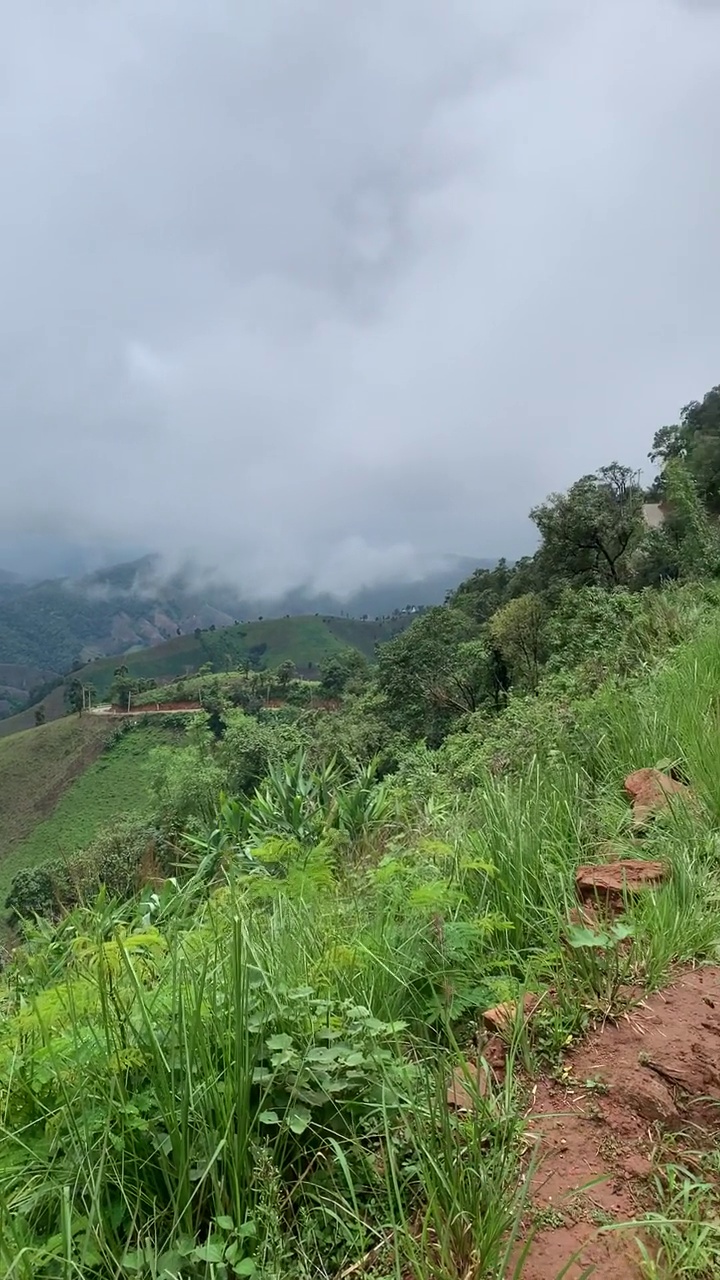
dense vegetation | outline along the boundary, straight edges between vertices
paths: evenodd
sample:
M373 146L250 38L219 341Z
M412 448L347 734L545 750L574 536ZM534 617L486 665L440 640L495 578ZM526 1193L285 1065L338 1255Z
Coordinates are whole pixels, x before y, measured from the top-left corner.
M5 1276L38 1280L124 1277L376 1277L459 1280L522 1275L522 1240L532 1236L523 1168L524 1091L541 1065L558 1068L567 1045L593 1023L625 1012L633 989L657 989L680 963L717 958L720 893L720 641L720 542L691 449L667 457L660 484L668 516L658 530L643 521L643 494L628 469L613 464L536 508L540 550L524 563L476 572L448 601L381 648L376 666L323 670L343 701L336 712L294 705L252 713L231 705L221 684L214 707L189 723L182 743L157 745L147 759L148 808L127 823L97 834L76 857L15 877L8 901L25 935L0 984L0 1258ZM710 1149L675 1177L659 1176L654 1217L645 1224L662 1266L649 1253L647 1275L714 1277L720 1268L716 1153ZM673 873L659 888L627 903L621 920L605 931L573 921L575 867L599 859L606 843L668 864ZM456 1114L445 1103L449 1072L466 1062L481 1010L529 991L550 994L529 1027L519 1017L507 1030L510 1067L503 1084L480 1091L467 1071L470 1110ZM674 802L642 830L635 829L621 786L626 773L646 765L674 771L692 783L692 803ZM684 1211L665 1195L679 1176L687 1192ZM702 1218L687 1208L701 1195Z
M317 678L322 666L334 658L341 659L350 649L372 660L377 645L406 629L413 617L403 613L380 621L333 617L294 617L258 620L222 628L196 628L192 634L177 636L163 643L114 657L97 659L34 691L34 705L25 711L0 722L0 736L12 734L36 722L36 708L42 704L42 722L49 721L81 706L113 699L126 704L127 693L137 693L188 676L201 670L219 673L245 672L270 673L291 664L296 674L309 679ZM118 684L118 670L126 677L123 685ZM168 695L159 694L160 700L168 700Z

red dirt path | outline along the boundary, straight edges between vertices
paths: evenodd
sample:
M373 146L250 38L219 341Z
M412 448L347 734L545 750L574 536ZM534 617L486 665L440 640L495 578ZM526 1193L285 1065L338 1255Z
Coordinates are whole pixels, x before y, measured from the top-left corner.
M179 713L199 711L203 710L202 705L196 701L160 703L151 703L133 707L129 710L116 706L101 706L92 708L91 714L101 717L125 718L147 715L156 715L168 713Z
M555 1280L577 1249L581 1256L565 1273L567 1280L577 1280L591 1264L595 1280L640 1280L637 1231L601 1231L601 1225L636 1220L653 1201L647 1181L651 1171L653 1150L662 1131L679 1131L689 1126L719 1127L720 1115L720 968L706 967L688 973L671 988L649 998L619 1022L596 1032L565 1062L570 1071L566 1084L544 1079L536 1085L529 1121L540 1163L532 1188L532 1216L537 1227L522 1280Z

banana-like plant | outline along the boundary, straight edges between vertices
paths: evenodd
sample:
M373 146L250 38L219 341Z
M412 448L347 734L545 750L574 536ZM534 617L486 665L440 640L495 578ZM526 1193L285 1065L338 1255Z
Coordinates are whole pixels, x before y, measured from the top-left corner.
M374 758L339 790L336 796L336 807L335 824L353 842L367 838L373 831L386 824L392 817L394 805L390 785L387 781L377 782L378 759Z

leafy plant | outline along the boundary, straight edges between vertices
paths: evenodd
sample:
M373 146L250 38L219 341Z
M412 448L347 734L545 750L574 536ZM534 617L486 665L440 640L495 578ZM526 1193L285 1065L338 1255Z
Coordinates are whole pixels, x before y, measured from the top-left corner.
M570 951L568 974L576 989L598 1003L607 1014L614 1011L623 984L627 982L631 972L632 956L630 948L624 945L634 936L634 927L629 921L619 920L600 928L589 925L571 924L567 926L566 933Z

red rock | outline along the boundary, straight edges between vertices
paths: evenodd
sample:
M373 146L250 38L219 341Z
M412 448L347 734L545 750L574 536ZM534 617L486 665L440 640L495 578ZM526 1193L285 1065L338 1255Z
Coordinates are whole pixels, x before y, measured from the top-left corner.
M474 1064L469 1062L462 1066L457 1066L454 1070L447 1091L447 1101L448 1105L459 1111L466 1112L476 1111L478 1099L485 1097L489 1086L489 1069L481 1063Z
M516 1002L508 1001L483 1012L483 1022L488 1031L495 1033L506 1032L511 1029L515 1021L518 1011ZM540 996L533 993L526 993L523 1000L523 1015L525 1020L529 1019L537 1008L540 1002Z
M499 1081L504 1079L507 1063L507 1046L499 1035L495 1034L488 1037L482 1049L482 1061L487 1064L495 1080Z
M648 782L653 781L658 771L652 768L642 768L632 773L626 777L624 784L624 789L629 799L634 802L640 793L648 784Z
M673 796L687 798L691 793L689 787L655 768L643 768L632 773L625 779L624 790L633 803L634 814L633 819L635 826L645 825L648 819L671 805Z
M568 917L568 923L573 926L582 927L597 928L600 923L597 912L593 903L587 903L587 904L570 910Z
M622 900L623 893L632 894L638 892L645 888L656 886L666 878L668 870L666 864L658 861L649 861L637 859L623 859L613 863L580 866L576 873L576 887L578 895L582 900L591 900L597 898L609 900Z

